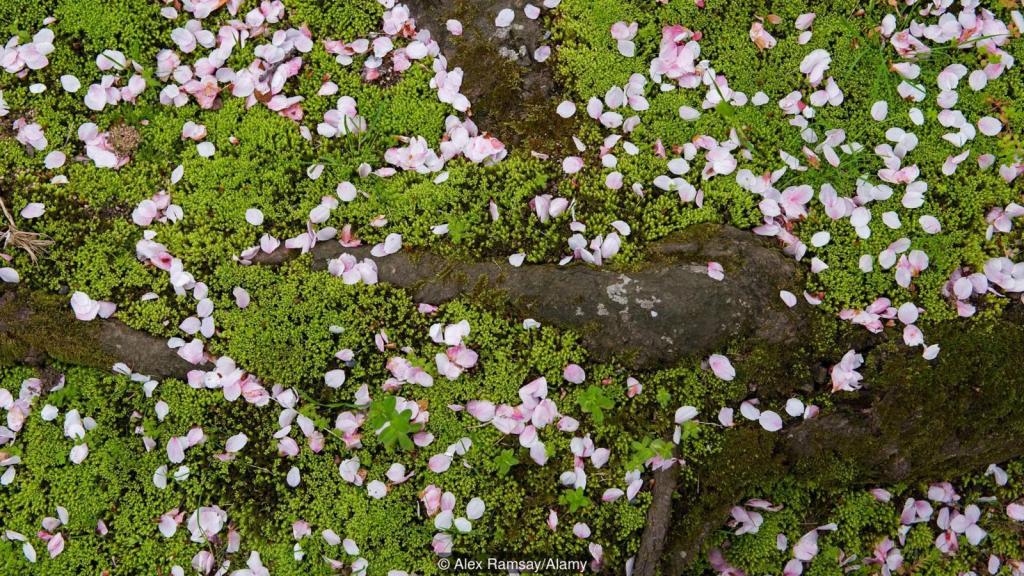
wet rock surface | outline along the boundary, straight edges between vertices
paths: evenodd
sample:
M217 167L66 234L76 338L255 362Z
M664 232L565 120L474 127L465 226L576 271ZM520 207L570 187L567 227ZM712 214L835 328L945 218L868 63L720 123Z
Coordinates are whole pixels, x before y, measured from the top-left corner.
M114 319L98 319L88 322L77 321L65 298L10 290L0 294L0 365L19 363L42 366L54 361L109 370L116 362L123 362L135 371L158 378L171 377L183 378L194 366L178 356L175 351L169 348L165 339L133 329Z
M764 487L783 479L821 487L862 489L867 487L954 479L1024 455L1024 375L1014 360L1024 348L1024 306L1014 305L998 320L946 323L929 332L944 348L935 362L922 359L919 348L908 348L897 341L889 341L872 351L862 390L835 396L836 404L818 417L789 426L774 434L747 426L730 431L724 438L723 447L714 457L692 465L702 488L699 494L679 494L671 512L672 531L661 561L662 574L681 574L705 550L704 542L728 520L730 507Z
M674 363L685 356L707 354L737 337L749 336L777 344L791 341L807 321L800 313L786 308L777 295L780 289L798 285L798 272L792 261L751 234L727 227L703 225L653 246L651 260L640 269L619 271L580 264L561 266L548 264L514 267L506 262L460 262L429 253L403 252L377 259L379 280L407 289L417 302L440 304L481 289L498 290L508 295L511 307L520 319L532 318L540 322L578 330L595 358L606 360L615 357L636 368L647 369ZM115 362L124 362L136 371L159 377L184 376L193 367L168 348L164 339L131 329L114 319L78 322L63 298L8 291L1 302L0 341L10 359L41 362L50 359L108 369ZM326 269L328 261L346 252L360 258L370 257L370 247L345 248L336 242L319 243L312 251L312 267ZM281 251L256 259L259 264L270 265L294 258L298 254ZM707 261L718 260L725 266L725 279L719 282L707 276Z
M183 359L173 350L168 348L166 339L156 337L133 329L120 322L113 320L104 320L99 323L96 329L97 344L104 353L128 365L133 371L159 378L173 377L185 378L189 371L196 369L210 369L210 362L205 362L200 365L193 365Z
M522 12L527 0L412 0L406 3L418 27L430 30L432 37L438 42L451 70L459 66L465 73L462 91L473 104L471 116L481 129L493 134L507 144L551 154L569 144L575 121L560 118L555 112L559 91L550 61L536 62L534 52L539 47L550 44L550 34L544 26L545 10L537 20L527 19ZM495 17L504 8L515 9L516 15L511 26L504 28L495 27ZM445 23L450 19L460 20L465 32L460 36L449 34Z
M633 272L578 264L563 266L545 264L514 267L505 262L456 262L428 253L402 252L376 260L379 280L409 289L416 301L439 304L479 288L499 289L511 297L514 309L519 316L581 331L587 350L600 359L619 358L636 367L645 368L672 363L687 355L706 354L736 337L753 336L767 342L782 343L794 339L806 322L800 311L809 307L787 308L778 296L780 289L796 290L799 274L794 262L750 233L724 226L702 225L653 246L652 260ZM336 242L319 243L312 251L314 268L325 269L329 260L347 252L361 259L370 256L370 247L345 248ZM707 261L719 261L725 268L725 280L717 281L707 275ZM277 253L258 257L257 262L274 263L292 255Z

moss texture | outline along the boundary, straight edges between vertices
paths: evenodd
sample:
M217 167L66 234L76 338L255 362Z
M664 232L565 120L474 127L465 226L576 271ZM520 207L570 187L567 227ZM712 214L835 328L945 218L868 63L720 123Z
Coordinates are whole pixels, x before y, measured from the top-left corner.
M0 488L0 528L33 535L58 504L68 508L67 550L30 566L15 543L0 540L0 574L166 574L199 551L182 528L172 539L161 537L154 521L167 510L219 503L243 538L233 566L258 549L274 575L330 574L322 558L344 556L318 536L328 528L357 542L376 576L393 569L435 575L431 523L416 505L417 493L433 482L456 494L459 508L478 495L489 508L478 529L455 538L459 553L587 557L587 545L567 528L585 521L605 548L608 570L618 572L637 549L650 494L597 506L604 488L616 487L654 440L672 435L671 411L690 403L710 422L719 409L755 395L776 408L793 395L831 410L853 410L827 395L824 371L849 348L875 347L879 341L825 316L884 295L924 307L924 327L944 348L938 364L929 364L889 343L872 350L865 372L886 437L894 436L920 459L914 473L886 506L865 495L874 445L836 439L815 457L791 467L775 438L746 426L731 431L704 424L686 428L676 544L684 548L704 538L749 573L778 573L788 554L774 549L778 532L794 541L811 526L836 520L841 530L822 537L822 552L806 573L839 574L838 555L867 555L878 540L897 529L898 503L908 495L922 496L923 482L976 470L956 480L967 497L995 493L1004 502L1024 495L1024 462L1007 464L1014 481L999 489L980 474L998 450L948 459L925 426L907 434L898 423L932 413L942 429L968 442L987 435L1008 442L1020 437L1021 376L1011 363L1024 345L1019 319L993 303L967 331L939 290L954 269L1019 249L1020 231L986 240L984 212L1020 198L1020 191L968 161L954 177L937 176L949 150L933 122L921 127L913 158L930 184L927 205L913 213L899 205L899 194L878 206L901 215L903 230L875 226L868 241L816 211L795 230L803 238L824 229L834 240L817 254L832 267L808 280L808 291L824 295L820 318L800 349L780 350L740 341L724 352L736 359L737 380L718 381L692 357L653 373L630 374L620 364L591 362L576 334L551 327L525 331L495 296L470 294L426 317L404 291L385 286L349 286L300 259L278 268L243 267L232 259L266 232L283 239L303 231L308 213L343 180L352 180L364 194L334 211L326 226L351 225L366 244L400 232L405 245L459 258L501 258L522 250L530 262L551 262L567 253L567 218L543 225L529 212L528 199L547 192L573 199L575 217L597 232L622 219L634 230L613 265L627 268L647 263L646 245L704 222L722 222L745 228L759 224L756 198L725 177L705 182L703 207L649 188L642 197L627 188L665 173L667 162L648 153L660 141L669 151L702 133L724 138L738 127L755 150L799 150L803 143L773 102L800 86L799 62L810 49L826 48L848 105L819 111L819 128L846 128L848 141L878 143L889 126L904 125L911 105L897 98L887 52L872 31L888 3L707 0L703 9L688 0L567 0L545 17L556 49L551 61L562 96L580 105L647 68L663 25L681 23L703 33L702 52L738 91L769 93L770 105L704 113L695 123L679 122L679 106L699 107L703 91L648 92L652 107L630 139L645 153L619 159L628 187L609 191L594 153L606 135L588 120L548 123L551 102L532 102L525 120L514 125L494 117L524 80L519 69L495 62L492 46L466 62L467 88L481 91L495 124L526 145L492 168L453 160L441 185L420 174L357 178L359 164L380 165L384 151L404 136L423 135L436 147L450 111L429 87L430 67L416 65L387 87L363 82L357 66L341 67L318 43L288 91L304 96L305 125L313 128L337 99L315 94L327 78L356 100L371 129L357 138L306 141L292 120L228 97L216 110L162 107L152 86L136 103L89 113L78 95L59 90L59 75L75 74L87 85L100 79L95 54L112 47L150 68L174 27L149 0L8 0L0 3L0 23L9 34L32 34L49 15L58 40L49 66L24 78L0 75L0 88L11 110L0 133L0 191L16 213L28 202L45 202L46 216L17 224L56 242L38 265L19 252L11 254L27 291L0 302L0 324L19 338L0 337L0 386L16 394L26 378L64 373L65 389L36 400L95 418L84 465L67 463L72 442L35 410L15 443L0 450L24 457L14 484ZM77 290L117 303L122 322L157 336L179 336L178 324L194 312L192 299L174 296L164 272L142 265L133 254L143 230L130 221L134 206L163 189L185 213L180 222L154 224L155 236L212 290L219 334L208 343L211 352L230 356L270 386L294 387L304 399L303 413L327 428L362 383L378 394L387 358L408 346L419 363L444 350L426 337L432 322L470 321L470 345L484 353L479 368L425 390L408 385L400 394L429 406L433 448L397 455L368 434L361 449L348 450L330 434L324 452L283 459L270 439L278 429L277 414L172 380L162 381L150 400L136 381L107 374L113 359L77 345L88 325L65 323L67 296L38 297ZM542 433L554 456L546 467L535 466L517 442L446 408L476 398L515 403L519 386L540 375L548 378L560 409L582 420L581 432L614 454L608 465L588 478L589 506L571 513L552 487L573 464L566 434ZM375 0L287 1L287 23L308 26L315 38L351 40L377 31L383 9ZM140 142L127 166L113 172L74 159L84 153L73 129L86 121L138 131ZM995 114L1017 129L1024 118L1024 67L1017 65L979 94L962 90L958 108L970 117ZM855 265L860 254L875 254L910 231L933 261L910 289L899 288L890 272L861 273ZM912 528L903 551L919 574L953 574L982 566L981 552L943 558L934 548L930 531ZM169 438L201 425L209 439L186 454L192 477L158 491L150 481ZM354 455L379 480L390 463L402 460L415 476L378 501L339 479L338 462ZM786 505L754 535L732 539L720 523L729 506L755 495ZM747 36L752 17L775 13L783 23L767 27L778 38L791 40L793 19L810 10L818 13L809 45L781 42L773 51L759 52ZM42 124L53 149L73 159L62 169L44 170L43 157L15 142L6 121L24 116ZM852 192L858 174L875 169L866 157L807 172L806 181ZM562 175L559 157L544 161L528 154L532 140L556 152L574 151L573 134L587 146L588 169L572 178ZM990 550L1005 556L1022 555L1019 529L985 511ZM427 458L464 436L473 439L472 451L441 477L426 471ZM619 56L607 31L616 20L639 23L636 59ZM972 141L972 159L985 152L1006 160L1021 149L1020 136ZM218 154L207 160L180 133L187 119L205 124ZM343 389L326 389L322 374L339 366L333 354L344 347L357 352ZM215 460L227 436L247 433L251 445L233 462ZM613 404L601 423L580 404L591 385ZM314 536L301 541L306 560L295 561L290 523L302 518L314 526ZM65 311L40 324L21 325L16 313L22 307ZM58 361L46 369L16 364L34 346ZM943 235L920 235L915 218L926 212L940 218ZM586 385L568 385L561 372L570 361L586 366ZM748 167L755 172L778 168L777 156L756 154ZM922 79L930 83L947 61L941 56L922 64ZM889 121L869 120L870 102L889 100ZM249 290L253 304L238 310L229 294L236 285ZM292 464L303 470L299 488L287 488L282 480ZM263 210L267 222L259 229L243 219L250 206ZM251 43L231 57L236 68L253 58ZM625 380L634 375L645 392L629 399ZM560 513L559 531L542 528L551 508ZM702 554L685 569L696 575L709 569ZM162 423L153 411L156 398L171 408ZM520 461L506 472L497 463L505 453ZM386 334L392 348L378 352L376 334ZM172 186L169 175L180 162L185 176ZM439 239L430 229L448 223L449 236ZM306 175L314 163L325 167L316 181ZM145 451L141 434L154 438L158 449ZM109 536L95 534L97 520L108 523ZM37 81L50 88L37 96L28 90ZM956 57L973 66L979 56L968 52ZM206 28L229 20L218 12ZM1019 41L1008 49L1024 60ZM491 222L491 201L502 217ZM992 8L1008 20L1007 5Z

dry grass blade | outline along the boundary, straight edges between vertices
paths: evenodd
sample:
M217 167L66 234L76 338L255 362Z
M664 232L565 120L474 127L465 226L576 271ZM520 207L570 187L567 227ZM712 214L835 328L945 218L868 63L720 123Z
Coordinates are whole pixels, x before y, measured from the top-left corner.
M0 198L0 207L7 222L7 229L0 234L3 239L4 248L12 247L24 250L29 256L33 263L37 262L37 257L43 254L49 246L54 242L38 233L22 231L17 228L15 222L2 198Z

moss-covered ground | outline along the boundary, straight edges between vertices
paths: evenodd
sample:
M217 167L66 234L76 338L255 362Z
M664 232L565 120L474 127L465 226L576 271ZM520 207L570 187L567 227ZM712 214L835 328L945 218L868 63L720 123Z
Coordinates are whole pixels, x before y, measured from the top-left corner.
M633 229L612 266L642 263L648 244L700 222L721 222L747 229L762 223L757 198L726 176L702 182L702 207L650 186L668 162L650 153L659 142L671 152L701 133L724 139L736 128L756 152L744 165L756 174L778 168L777 147L798 153L804 143L774 102L805 86L799 63L813 48L827 49L847 105L818 109L818 131L842 127L848 142L880 143L891 126L905 126L912 104L897 96L892 50L873 29L892 8L887 2L767 0L566 0L542 16L555 48L550 64L562 96L581 108L550 148L570 151L574 134L587 146L587 169L571 177L561 173L561 157L543 160L520 148L492 167L453 159L444 183L414 172L359 178L360 164L380 167L384 153L404 136L421 135L437 148L452 108L437 99L429 64L417 63L387 86L362 80L359 66L341 67L318 40L288 92L304 96L304 125L313 129L337 97L316 95L326 78L355 100L370 129L363 135L305 140L292 119L227 96L212 110L161 105L154 79L137 101L93 112L60 87L60 75L73 74L86 86L101 79L95 55L113 48L149 68L178 24L159 15L162 3L146 0L2 0L0 30L28 39L50 15L56 39L49 66L21 78L0 71L0 91L11 112L0 120L0 191L20 226L55 242L37 263L20 250L9 251L23 289L65 302L74 290L117 304L120 322L160 337L182 336L178 325L196 311L193 298L174 295L164 271L141 263L134 252L143 230L130 217L139 202L165 189L185 216L148 227L197 279L209 285L218 331L207 345L272 387L294 388L302 399L298 409L327 438L321 452L311 451L295 426L300 453L287 459L278 454L279 413L167 378L148 396L140 382L97 368L93 351L67 349L46 369L18 363L20 348L0 339L0 386L14 397L35 377L44 388L16 441L0 445L0 458L21 457L13 483L0 487L0 528L29 536L40 555L30 564L17 541L0 539L0 575L170 574L172 566L188 567L203 546L190 541L184 523L170 539L159 534L156 521L168 511L219 505L242 538L238 553L210 544L215 559L239 570L254 549L273 575L337 574L325 558L354 561L319 535L328 528L356 542L372 576L396 570L436 575L433 522L422 508L421 493L432 483L455 495L458 511L477 496L487 508L470 533L454 535L457 554L591 558L590 542L602 545L606 570L619 574L638 549L651 493L602 504L605 489L627 487L626 475L661 450L673 433L672 413L683 404L699 407L701 423L684 425L678 452L684 461L674 537L686 539L739 501L700 503L705 492L767 499L784 509L767 513L758 533L736 536L722 523L706 539L747 574L780 574L795 542L812 527L835 522L805 574L842 574L846 557L866 557L883 537L897 538L904 499L924 497L930 481L953 481L965 503L993 495L1003 504L1024 496L1024 460L1003 462L1011 481L998 487L981 462L959 460L915 473L911 482L890 487L892 502L877 502L856 463L859 447L779 472L772 438L746 421L729 430L715 424L718 411L755 395L778 412L790 397L833 409L824 372L851 347L870 348L864 380L892 403L879 413L896 421L923 410L963 430L1021 439L1020 317L1004 316L1007 299L986 299L976 320L960 320L942 288L956 268L980 269L991 256L1017 256L1023 227L987 238L986 212L1021 200L1021 187L977 167L976 156L993 153L998 163L1019 161L1024 114L1024 66L1013 66L981 91L961 90L957 107L969 117L998 116L1008 128L997 137L973 140L971 158L951 177L940 172L950 152L931 102L918 104L926 119L913 157L929 187L924 207L909 211L896 194L875 206L898 214L905 228L874 227L870 239L858 238L848 223L813 209L794 231L807 242L813 232L830 231L832 242L813 252L831 267L809 277L806 290L823 298L811 333L790 351L737 341L729 351L739 374L732 382L718 380L697 357L643 372L591 360L575 333L549 326L529 331L495 298L466 295L427 315L405 291L385 285L350 285L324 271L311 272L308 255L278 266L241 266L236 257L267 233L283 240L304 230L309 212L342 181L353 181L363 194L335 209L323 226L350 226L367 245L399 232L407 249L428 250L456 259L504 258L522 250L528 263L553 262L568 253L566 220L541 224L528 202L544 192L573 200L574 218L602 232L621 219ZM646 91L651 106L630 138L643 153L618 158L626 187L611 191L595 153L608 133L584 117L586 99L625 83L657 54L662 27L674 23L702 32L701 50L736 91L769 93L771 104L707 110L693 123L679 120L679 106L699 107L704 90ZM367 430L358 449L345 446L333 424L364 384L376 400L396 354L434 371L434 387L405 386L397 393L429 411L433 445L408 451L387 446ZM519 387L543 375L561 412L582 422L578 432L540 431L551 461L537 466L518 440L449 407L477 399L517 405ZM934 523L914 525L905 535L903 574L950 575L982 570L991 555L1024 560L1024 529L993 504L982 515L987 541L950 556L936 549ZM925 309L921 324L944 347L937 364L907 354L894 327L884 345L833 318L843 308L863 308L880 295ZM314 39L353 40L378 31L384 8L374 0L288 0L286 24L307 25ZM427 337L431 324L465 321L473 328L467 343L482 356L479 365L452 381L436 374L432 357L446 348ZM84 122L138 132L127 165L112 171L87 162L75 129ZM930 266L908 289L897 286L891 270L859 271L859 255L875 254L905 235L931 256ZM853 192L860 174L878 169L869 148L861 155L782 179ZM569 442L584 435L612 453L607 465L589 471L583 499L560 485L559 475L575 466ZM415 475L378 500L341 478L338 464L355 456L375 481L396 461ZM152 474L167 461L166 442L198 425L208 439L185 453L188 478L157 489ZM52 149L68 154L64 168L45 169L43 156L15 140L11 121L23 117L42 125ZM86 461L73 466L61 423L70 409L95 419ZM60 505L68 510L65 551L52 560L35 534ZM939 71L954 60L974 69L983 55L966 51L923 60L921 79L932 86ZM617 21L638 22L636 58L621 57L608 30ZM465 437L473 446L442 475L427 470L428 458ZM771 14L782 23L765 25L780 41L773 50L760 51L747 36L753 18ZM205 125L217 154L205 159L180 132L188 119ZM817 12L810 43L796 44L793 20L804 12ZM250 443L233 461L218 460L226 439L244 431ZM253 42L236 50L227 64L239 69L253 59ZM940 219L942 234L923 234L916 223L922 213ZM562 370L572 362L586 368L585 384L568 384ZM29 202L45 202L45 216L28 221L16 214ZM348 376L342 388L326 388L323 374L341 366ZM916 454L930 451L926 429L904 439ZM42 323L36 337L66 337L76 329ZM889 101L889 120L877 123L868 115L873 101ZM989 9L1009 23L1015 2L995 2ZM253 302L243 310L234 305L233 288L245 287ZM516 105L516 93L492 95L491 109ZM704 552L686 569L693 574L712 572ZM223 9L203 21L212 30L231 19ZM291 530L300 519L314 531L297 543ZM245 222L249 207L266 215L260 228ZM1024 44L1017 38L1004 48L1020 61ZM591 407L597 395L610 404L601 419ZM294 489L283 481L293 465L302 471ZM49 403L62 415L46 422L39 411ZM589 540L572 534L576 522L590 526ZM643 393L627 395L630 377L643 383ZM352 349L355 359L340 363L335 352ZM156 417L157 400L170 408L165 419ZM315 163L325 167L316 180L306 174ZM556 531L546 526L552 510L560 520ZM875 574L879 567L867 564L852 573ZM180 163L184 176L171 185L171 173ZM633 182L645 183L643 196L629 190ZM785 534L790 548L777 549L779 533ZM975 427L972 409L989 419ZM431 232L447 223L446 237Z

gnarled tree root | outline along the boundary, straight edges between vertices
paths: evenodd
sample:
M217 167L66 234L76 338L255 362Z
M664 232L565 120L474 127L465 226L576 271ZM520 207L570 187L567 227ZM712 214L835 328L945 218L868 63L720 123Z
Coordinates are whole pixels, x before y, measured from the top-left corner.
M662 557L672 518L672 499L678 485L678 469L674 466L654 472L652 480L652 500L648 510L646 522L642 536L640 548L637 554L633 572L633 576L655 576Z

